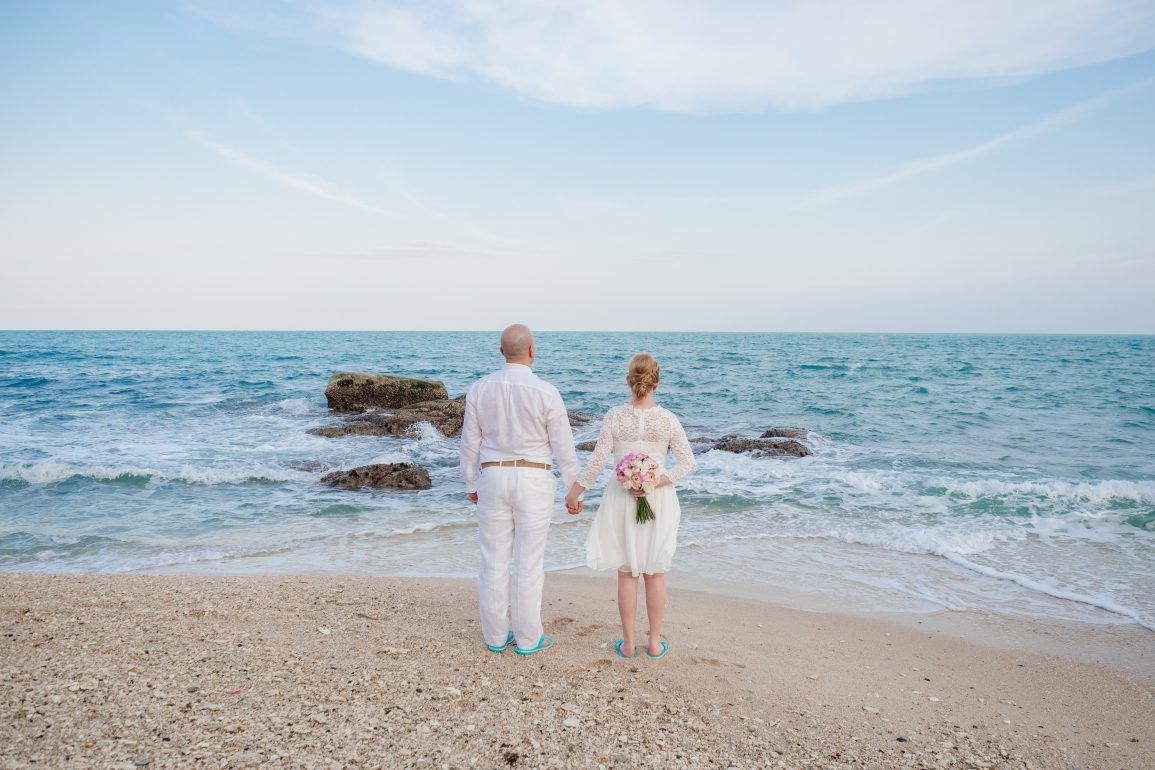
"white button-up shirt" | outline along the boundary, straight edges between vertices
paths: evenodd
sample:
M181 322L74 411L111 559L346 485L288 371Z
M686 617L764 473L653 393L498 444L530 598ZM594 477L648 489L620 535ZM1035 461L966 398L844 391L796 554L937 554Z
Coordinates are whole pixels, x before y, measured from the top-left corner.
M580 472L566 408L556 387L538 377L526 365L506 363L503 367L474 383L467 392L464 420L460 441L460 464L468 493L476 492L481 462L519 459L551 464L555 454L564 484L568 487L576 480Z

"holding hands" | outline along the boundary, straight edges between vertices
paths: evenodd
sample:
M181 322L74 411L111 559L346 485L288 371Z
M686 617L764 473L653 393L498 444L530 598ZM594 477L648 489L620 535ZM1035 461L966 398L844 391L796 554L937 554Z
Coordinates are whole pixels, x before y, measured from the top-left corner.
M566 497L565 502L567 511L572 515L578 515L582 510L584 505L581 497L586 489L579 483L575 482L571 487Z

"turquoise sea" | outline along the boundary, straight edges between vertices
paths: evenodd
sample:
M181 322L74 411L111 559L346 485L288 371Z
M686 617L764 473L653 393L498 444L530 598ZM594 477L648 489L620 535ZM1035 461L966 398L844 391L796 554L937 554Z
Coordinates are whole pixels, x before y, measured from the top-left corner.
M624 400L624 362L634 351L651 350L664 365L660 402L680 415L690 435L758 434L770 426L806 426L815 455L804 459L760 459L714 451L699 455L701 471L682 486L684 516L675 571L800 602L834 600L865 610L971 609L1099 623L1138 623L1155 630L1155 337L1043 336L570 333L540 333L537 372L560 387L570 409L598 413ZM366 437L319 438L305 431L329 420L322 391L336 369L387 372L442 379L454 396L499 363L495 333L0 332L0 571L338 572L435 575L472 575L476 558L472 511L458 476L456 444L427 427L419 440ZM419 462L431 471L434 489L419 493L345 492L321 487L316 462L342 467L399 459ZM589 518L568 518L559 504L547 558L551 570L580 565ZM578 430L578 440L594 435L597 424Z

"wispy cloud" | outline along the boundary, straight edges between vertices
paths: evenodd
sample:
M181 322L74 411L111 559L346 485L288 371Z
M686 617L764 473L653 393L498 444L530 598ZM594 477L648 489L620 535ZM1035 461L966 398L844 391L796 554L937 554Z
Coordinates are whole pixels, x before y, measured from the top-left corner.
M1126 95L1155 83L1155 79L1146 79L1129 85L1109 90L1099 95L1059 110L1043 118L967 148L918 159L889 170L873 177L821 189L798 202L797 207L802 208L825 205L862 196L882 189L907 182L918 177L985 157L1000 151L1011 145L1045 134L1072 123Z
M195 6L224 25L280 36L293 35L399 69L450 79L480 78L536 99L586 108L647 107L688 113L767 107L805 109L905 95L947 81L1026 77L1131 55L1155 47L1155 4L1130 0L902 0L779 0L771 3L746 0L554 0L428 0L316 0L248 5L243 12L223 0L195 0Z
M416 261L424 263L430 260L455 261L462 260L472 261L476 260L493 261L548 257L552 255L537 251L532 252L516 250L497 249L476 245L466 246L425 241L413 241L407 243L359 250L322 256L329 258L371 262L399 262Z
M1155 191L1155 174L1142 177L1135 178L1113 184L1105 185L1093 188L1088 191L1089 195L1098 196L1139 195Z
M383 209L342 191L330 183L305 175L285 170L236 148L210 138L200 131L190 130L184 133L192 141L209 150L221 158L237 166L257 173L283 186L339 204L365 211L381 214L389 214Z

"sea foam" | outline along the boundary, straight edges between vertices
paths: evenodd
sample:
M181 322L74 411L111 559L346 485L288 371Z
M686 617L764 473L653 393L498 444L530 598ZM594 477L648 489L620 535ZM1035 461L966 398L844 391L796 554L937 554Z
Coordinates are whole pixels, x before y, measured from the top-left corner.
M17 481L35 485L50 485L72 480L85 480L130 483L147 483L153 481L172 481L204 485L258 482L284 482L301 480L310 476L305 472L272 466L226 467L198 467L186 465L176 469L164 470L134 466L70 465L53 461L0 465L0 481Z

